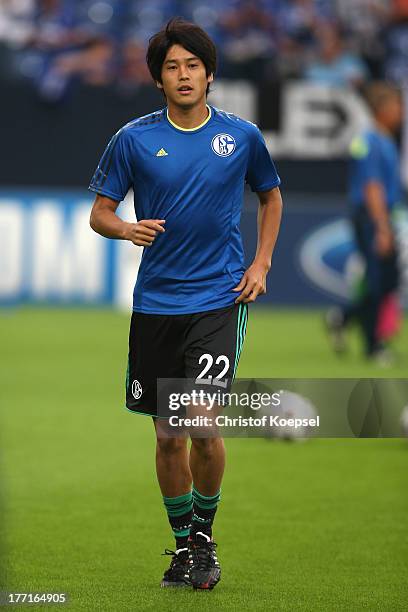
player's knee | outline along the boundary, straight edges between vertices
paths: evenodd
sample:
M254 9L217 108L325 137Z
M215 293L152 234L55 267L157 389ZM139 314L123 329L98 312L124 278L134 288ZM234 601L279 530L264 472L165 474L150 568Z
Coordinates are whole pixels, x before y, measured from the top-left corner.
M219 438L192 438L191 441L195 449L200 455L203 460L209 459L213 457L220 442Z
M174 438L157 438L157 452L164 456L168 456L175 455L181 452L185 449L186 445L186 439Z

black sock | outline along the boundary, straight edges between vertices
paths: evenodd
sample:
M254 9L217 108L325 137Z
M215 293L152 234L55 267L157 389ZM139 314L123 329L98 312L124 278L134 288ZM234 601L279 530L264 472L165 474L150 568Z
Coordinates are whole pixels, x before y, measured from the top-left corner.
M187 548L188 546L188 537L190 536L185 536L183 537L175 537L176 543L176 548L177 550Z
M193 516L191 530L192 537L198 532L202 532L210 537L212 536L212 527L215 515L220 498L220 491L213 496L203 496L193 485L193 490L192 494L193 500Z

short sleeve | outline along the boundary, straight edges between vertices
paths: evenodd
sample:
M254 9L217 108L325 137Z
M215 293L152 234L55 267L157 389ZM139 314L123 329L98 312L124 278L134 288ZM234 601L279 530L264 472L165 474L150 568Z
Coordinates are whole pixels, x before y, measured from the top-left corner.
M353 167L354 173L360 184L364 185L371 181L383 181L381 166L381 152L378 143L372 139L369 139L361 137L356 137L352 142L350 151L353 162Z
M130 141L127 131L123 128L112 137L99 163L89 186L90 190L118 201L122 201L133 183L133 175L132 152Z
M267 191L279 186L281 182L273 162L267 149L265 141L259 129L255 126L250 136L251 140L247 172L246 179L253 192L258 192Z
M354 80L366 80L369 76L367 69L363 61L359 58L352 55L350 55L345 58L344 67L343 65L345 76L349 81Z

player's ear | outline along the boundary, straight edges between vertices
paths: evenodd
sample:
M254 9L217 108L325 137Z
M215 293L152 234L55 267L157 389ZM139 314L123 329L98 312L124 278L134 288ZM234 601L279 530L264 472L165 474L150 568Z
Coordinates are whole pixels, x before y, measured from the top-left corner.
M211 72L207 79L208 83L212 83L214 80L214 74L212 73Z
M158 81L156 81L156 84L157 88L162 89L163 89L163 87L162 83L161 83Z

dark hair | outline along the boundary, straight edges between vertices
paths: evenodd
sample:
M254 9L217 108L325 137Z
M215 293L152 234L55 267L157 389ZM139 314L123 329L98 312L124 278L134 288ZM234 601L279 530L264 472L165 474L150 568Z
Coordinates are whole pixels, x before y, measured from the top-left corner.
M192 53L202 61L205 67L207 78L211 73L215 74L217 63L216 47L211 39L203 29L194 23L188 22L180 18L173 18L167 24L165 28L156 34L150 39L146 57L147 64L152 77L155 82L162 83L161 72L168 50L177 43ZM209 92L209 84L207 90L207 96Z

